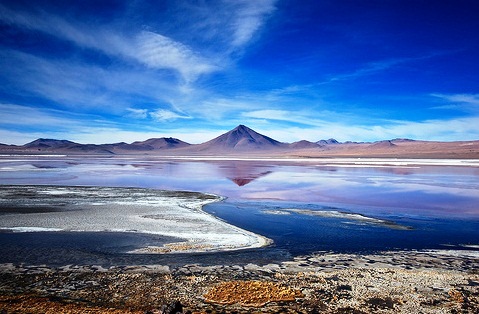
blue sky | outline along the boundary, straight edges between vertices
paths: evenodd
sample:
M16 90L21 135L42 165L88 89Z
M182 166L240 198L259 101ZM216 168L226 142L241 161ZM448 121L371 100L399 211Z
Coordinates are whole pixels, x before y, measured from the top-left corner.
M303 139L314 141L332 137L342 141L372 141L396 138L408 138L428 140L479 140L479 2L462 0L305 0L131 1L84 1L0 0L0 143L23 144L40 137L66 139L84 143L130 142L154 137L171 136L193 143L200 143L242 124L281 141L291 142Z

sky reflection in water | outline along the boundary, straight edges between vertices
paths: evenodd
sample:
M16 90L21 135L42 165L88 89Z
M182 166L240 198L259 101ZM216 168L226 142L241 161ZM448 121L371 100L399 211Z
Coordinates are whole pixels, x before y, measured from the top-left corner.
M20 160L6 159L0 160L0 177L2 184L45 184L68 185L125 186L165 189L191 190L212 193L228 197L231 200L271 200L320 203L332 205L346 204L353 209L365 212L386 211L414 215L468 217L479 218L479 168L474 167L432 166L402 167L356 167L326 166L312 162L303 163L256 161L189 161L124 159L110 158L80 159L76 158L50 159L24 158Z
M240 227L273 238L276 250L284 250L291 254L305 254L321 250L356 251L391 249L412 249L456 247L463 244L478 246L479 239L479 167L441 166L371 166L329 165L325 162L257 161L181 161L154 159L122 158L32 158L18 159L0 159L0 177L2 184L95 185L93 186L142 187L159 189L190 190L212 193L228 197L227 201L206 206L205 210ZM391 225L372 223L344 217L328 217L311 215L311 211L327 210L339 213L358 214L394 223Z

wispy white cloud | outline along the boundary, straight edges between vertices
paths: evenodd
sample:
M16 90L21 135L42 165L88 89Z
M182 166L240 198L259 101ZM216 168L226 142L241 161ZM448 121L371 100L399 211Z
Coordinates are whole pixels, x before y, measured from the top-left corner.
M407 58L405 59L396 59L379 61L370 63L361 68L360 68L355 71L349 73L341 74L335 76L329 79L328 82L340 81L345 80L358 78L362 77L383 71L400 64L412 60Z
M215 121L215 123L221 123L221 120L234 120L236 116L239 119L239 112L245 110L252 110L259 107L258 101L231 97L231 98L218 97L214 95L208 95L205 99L201 100L198 105L194 105L189 108L189 112L193 113L196 116L211 121Z
M163 109L158 109L158 110L151 112L150 111L150 116L154 119L161 122L164 121L172 121L180 119L191 119L191 117L183 115L180 114L169 110Z
M127 116L136 119L146 119L148 116L148 109L142 109L130 108L126 108Z
M220 68L208 60L200 56L185 45L175 41L163 35L147 31L142 31L137 37L137 53L134 57L150 67L157 68L163 68L172 69L178 71L185 80L189 82L195 80L199 75L210 73Z
M452 110L462 113L460 114L475 115L479 115L479 94L429 94L436 98L440 103L439 105L435 105L431 107L431 109L448 110Z
M210 5L209 9L195 7L201 14L196 14L198 20L188 21L192 25L191 29L199 38L203 35L193 26L203 24L198 29L206 33L215 33L215 37L224 37L226 41L219 40L214 49L194 49L187 44L181 42L158 31L138 29L132 29L127 31L118 29L111 25L100 25L90 24L70 18L69 19L43 11L23 11L13 10L0 4L0 20L9 24L48 34L73 43L83 48L93 49L111 56L135 61L150 68L172 70L179 74L186 84L195 81L199 76L217 71L223 68L219 65L228 63L229 54L237 48L243 47L248 44L265 23L267 19L275 10L275 0L249 1L243 0L237 1L225 0L219 5Z
M451 95L443 94L432 94L432 95L452 102L467 103L465 104L478 105L479 107L479 94L449 94Z
M108 29L108 27L96 27L77 21L68 21L61 17L56 15L50 14L44 11L22 11L12 10L0 4L0 20L7 23L33 30L42 32L74 43L82 47L93 48L108 53L119 52L129 50L128 40L122 35L116 33Z
M164 78L157 76L154 71L142 69L128 69L112 66L107 70L95 65L62 60L50 60L17 51L0 49L0 66L2 70L0 77L6 77L17 93L40 97L54 102L64 108L75 111L92 112L120 117L127 117L137 119L153 118L158 121L172 121L178 119L191 119L192 117L209 121L218 121L226 117L231 118L240 110L252 110L265 103L251 96L226 98L212 94L206 90L195 89L188 94L178 91L175 84ZM7 87L0 86L0 90Z
M21 94L37 96L57 103L66 108L88 110L94 108L101 112L107 112L113 114L121 114L128 108L136 108L139 102L146 101L150 103L168 103L176 98L180 98L181 93L171 81L158 76L155 72L147 69L126 68L111 66L108 70L96 65L66 60L50 60L17 51L0 49L0 66L2 70L0 76L7 80L11 89Z
M436 52L428 54L422 56L412 57L401 57L375 61L367 63L362 67L356 70L349 73L345 73L336 75L330 78L326 81L320 84L325 84L337 81L351 80L355 79L360 78L382 72L399 66L405 64L418 61L425 60L447 54L454 53L458 51L443 51L441 52Z
M187 82L194 81L200 75L220 69L210 61L191 50L188 46L178 42L171 38L154 32L142 30L128 33L122 33L106 25L94 27L78 21L67 21L61 17L43 12L39 13L23 12L14 11L0 5L0 20L10 24L42 32L72 42L81 47L98 50L108 55L133 60L152 68L173 70L180 74L181 78Z
M147 119L151 119L158 122L167 122L174 121L180 119L192 119L192 117L181 113L166 109L148 109L126 108L126 117L141 120Z
M233 32L231 43L232 47L241 47L248 43L264 24L266 20L275 10L275 0L250 1L246 0L239 1L233 0L226 1L236 6L236 15L231 22L230 27Z
M64 130L73 127L77 127L82 124L77 120L78 116L63 111L51 109L40 109L32 107L8 103L0 103L0 116L1 114L0 126L30 127L33 128L50 128L55 125L57 130Z
M209 52L220 57L224 61L228 61L229 55L241 50L257 38L270 18L276 10L276 4L277 0L262 0L258 1L240 0L220 0L218 1L182 1L179 5L179 9L171 14L175 17L175 25L182 30L181 37L190 37L194 41L198 41L204 44L204 45ZM210 43L214 43L213 47Z
M5 78L24 94L38 96L70 108L97 108L118 115L142 118L147 113L129 110L142 107L136 101L149 103L151 107L156 103L168 104L173 108L172 112L180 112L177 117L163 112L147 116L160 120L172 120L191 115L207 119L219 119L237 109L250 107L245 102L235 101L237 106L223 96L211 97L207 89L196 87L195 83L201 76L224 70L232 65L232 53L245 47L264 26L268 18L275 10L275 0L251 1L240 1L222 0L218 2L190 5L195 14L187 12L190 36L175 36L175 31L162 33L160 27L145 25L141 28L119 28L117 24L101 24L84 22L67 15L61 16L48 11L31 9L13 10L0 3L0 21L18 27L44 33L75 44L79 47L97 51L117 60L104 67L97 63L85 63L80 59L52 59L12 50L0 51L2 71ZM216 46L188 43L188 39L203 38L205 33L213 37ZM174 20L186 12L176 12L169 20ZM178 25L178 29L184 30L186 25Z
M291 124L292 123L304 126L316 127L322 125L329 125L333 120L336 123L350 123L359 117L350 114L340 113L328 110L321 110L317 109L313 111L308 109L289 110L279 109L262 109L264 110L245 111L240 115L244 118L249 118L270 121L274 124L274 122L285 123ZM362 119L363 123L370 121L369 119Z

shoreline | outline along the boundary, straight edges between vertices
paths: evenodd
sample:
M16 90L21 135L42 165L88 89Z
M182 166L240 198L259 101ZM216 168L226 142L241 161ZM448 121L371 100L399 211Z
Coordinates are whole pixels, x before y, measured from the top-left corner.
M357 156L345 157L341 156L335 157L296 157L286 156L284 157L270 156L251 157L237 156L162 156L148 155L146 158L185 161L267 161L267 162L318 163L324 166L358 166L356 167L365 166L377 167L386 166L408 167L421 166L456 166L479 167L479 159L475 158L432 158L428 157L424 158L404 157L379 157ZM132 156L124 155L119 155L110 158L132 158Z
M436 157L426 156L422 157L406 156L369 156L357 155L345 156L341 155L335 156L314 156L272 155L245 156L239 155L225 155L221 156L213 155L161 155L149 154L145 155L129 154L101 155L103 154L4 154L0 153L0 161L6 162L11 161L21 161L36 160L44 158L67 158L107 159L118 160L135 160L139 158L146 161L152 160L185 161L241 161L262 162L313 163L317 163L324 166L339 166L348 167L361 166L380 167L384 166L409 167L413 168L417 166L448 166L479 167L479 158L463 157Z

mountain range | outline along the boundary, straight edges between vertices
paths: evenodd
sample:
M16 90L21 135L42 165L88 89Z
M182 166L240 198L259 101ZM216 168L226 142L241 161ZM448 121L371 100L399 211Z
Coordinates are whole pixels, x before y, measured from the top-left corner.
M171 156L252 156L285 157L389 157L430 158L479 158L479 141L461 141L453 142L419 141L407 139L396 139L367 143L349 142L341 143L332 138L313 142L304 140L292 143L283 143L261 134L243 125L239 126L209 141L199 144L191 144L175 138L153 138L143 141L137 141L130 144L123 142L108 144L81 144L66 140L46 139L38 139L24 145L12 145L0 144L0 154L149 154Z

